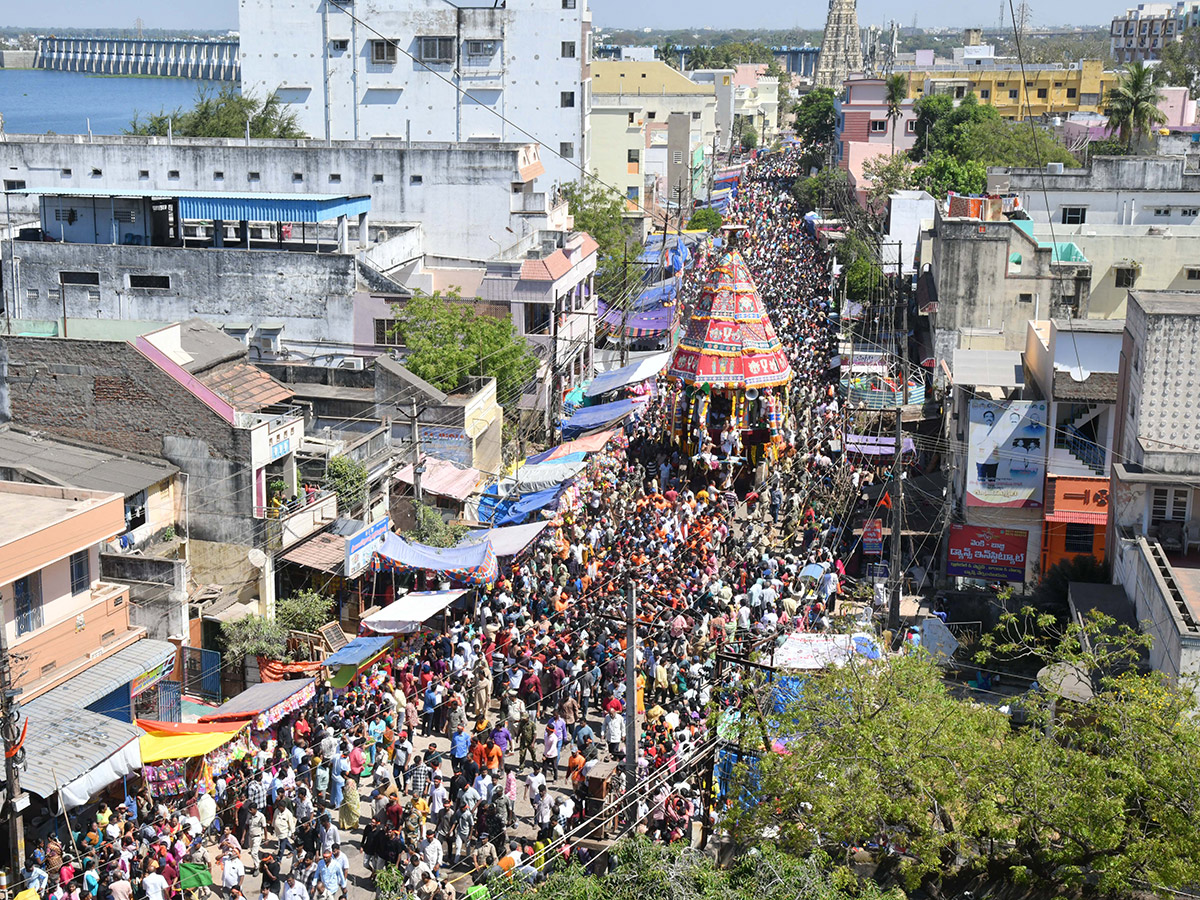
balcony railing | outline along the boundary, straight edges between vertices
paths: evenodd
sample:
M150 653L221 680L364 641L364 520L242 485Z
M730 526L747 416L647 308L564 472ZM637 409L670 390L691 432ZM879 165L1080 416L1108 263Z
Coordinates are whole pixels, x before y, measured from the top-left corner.
M274 551L284 549L296 543L335 520L337 516L337 495L329 491L318 491L292 503L286 503L280 506L255 507L255 517L266 520L266 540L268 549Z

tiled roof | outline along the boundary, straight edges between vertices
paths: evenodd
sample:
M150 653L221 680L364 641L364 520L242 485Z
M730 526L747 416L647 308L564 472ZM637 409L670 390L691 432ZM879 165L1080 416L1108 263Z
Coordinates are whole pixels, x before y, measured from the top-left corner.
M521 273L521 280L546 281L554 281L566 275L574 264L565 250L560 249L540 260L528 259L523 262ZM579 262L598 251L598 243L589 235L585 233L579 247L571 253Z
M265 372L245 360L221 364L198 375L198 379L228 402L237 410L243 412L254 412L275 404L287 402L293 398L294 392Z

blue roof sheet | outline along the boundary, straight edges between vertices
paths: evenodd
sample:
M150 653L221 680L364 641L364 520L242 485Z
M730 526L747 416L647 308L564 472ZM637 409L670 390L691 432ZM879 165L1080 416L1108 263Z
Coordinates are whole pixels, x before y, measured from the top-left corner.
M392 637L359 637L325 659L324 664L326 668L333 668L350 665L360 665L386 649L392 642Z
M3 192L9 194L44 196L110 198L163 198L178 199L180 206L180 216L185 219L270 222L296 222L315 223L344 216L354 216L370 211L371 199L367 196L259 192L252 193L184 191L141 189L25 188Z

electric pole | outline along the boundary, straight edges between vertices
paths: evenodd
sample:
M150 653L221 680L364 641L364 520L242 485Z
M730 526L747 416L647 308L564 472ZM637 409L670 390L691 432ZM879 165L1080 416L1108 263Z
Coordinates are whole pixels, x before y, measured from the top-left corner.
M630 576L626 574L627 603L626 634L626 701L625 714L626 736L626 757L625 761L627 790L632 791L636 783L637 765L637 713L636 676L637 672L636 635L636 589Z
M902 270L902 244L898 244L896 276L896 293L901 309L901 326L898 353L900 367L901 393L901 402L896 409L894 462L892 484L891 535L892 539L891 556L891 573L894 583L890 596L888 626L895 636L900 627L901 601L903 586L902 550L903 506L903 441L902 412L909 399L907 356L907 327L908 319L907 296L900 294L900 285Z
M11 657L4 628L0 626L0 735L4 749L7 802L5 811L9 824L10 871L16 873L25 861L25 839L22 813L29 805L28 795L20 790L19 770L24 758L24 752L21 748L24 736L18 725L20 718L16 700L21 691L15 687L11 667Z
M621 295L623 299L621 348L620 363L622 368L628 365L629 350L628 325L629 310L632 303L632 298L628 296L628 243L623 247L622 268L622 282Z
M413 458L413 476L414 498L416 504L421 504L423 500L421 484L421 477L423 469L420 453L419 426L417 403L415 397L411 402L411 410L409 415Z

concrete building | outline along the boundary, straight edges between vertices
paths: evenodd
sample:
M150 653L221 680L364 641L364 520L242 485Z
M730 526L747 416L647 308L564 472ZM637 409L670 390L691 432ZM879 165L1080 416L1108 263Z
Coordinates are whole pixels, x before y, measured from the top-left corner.
M735 67L733 81L734 92L733 103L734 122L740 118L758 132L760 146L770 146L779 135L779 79L773 76L767 77L767 64L741 64Z
M295 455L304 434L304 415L292 405L293 392L248 362L245 345L199 320L174 325L69 319L49 322L13 321L14 336L4 338L8 349L12 418L17 424L53 434L165 459L188 476L187 525L189 560L196 582L221 584L241 600L259 599L263 613L273 613L275 557L294 543L331 523L337 516L337 496L321 490L306 493L298 477Z
M1160 60L1165 47L1180 40L1184 29L1195 24L1200 17L1200 3L1190 3L1179 0L1174 3L1140 3L1135 7L1128 8L1123 15L1113 16L1110 29L1110 52L1113 60L1120 64L1135 62L1150 62Z
M860 203L864 203L871 181L863 174L866 162L882 155L907 152L915 145L915 100L910 97L901 104L900 115L895 121L888 118L885 79L853 75L845 81L842 94L835 99L835 134L836 162L848 175Z
M1043 400L1049 404L1047 423L1053 428L1046 452L1045 512L1041 554L1041 575L1055 564L1086 554L1105 560L1108 519L1108 504L1118 376L1124 321L1079 319L1029 321L1024 359L1026 378L1025 398Z
M31 220L38 212L37 192L88 191L106 197L106 191L137 191L146 196L176 196L185 192L248 194L317 194L370 197L371 257L376 257L375 245L418 227L423 246L436 253L485 259L495 253L495 239L569 227L568 209L545 185L544 149L517 134L512 142L486 141L453 143L378 139L353 142L165 138L122 136L104 137L0 134L0 166L6 191L30 188L35 193L7 198L18 222ZM385 271L393 267L402 248L373 262ZM328 224L321 231L322 240L332 242L336 234ZM350 233L357 237L356 221L350 223Z
M593 104L591 118L591 129L594 139L591 163L593 172L602 183L622 189L626 197L624 215L634 226L634 240L644 241L646 227L644 222L649 204L654 203L655 179L647 181L644 166L649 147L645 125L645 112L643 108L620 104L608 105L606 97L598 97Z
M623 62L598 62L593 65L592 86L595 102L611 108L623 108L640 119L647 133L647 153L642 165L645 175L654 178L655 190L654 199L665 208L690 203L697 195L697 188L707 184L707 167L711 165L712 146L718 140L716 91L714 84L698 83L662 62Z
M1170 226L1200 224L1200 173L1187 171L1184 157L1095 157L1089 168L1065 169L1056 164L1049 164L1046 169L994 167L988 173L988 193L1016 194L1026 214L1037 223L1051 222L1055 225L1125 225Z
M861 71L863 66L862 39L857 19L856 0L830 0L825 26L814 77L815 86L838 90L843 81L852 73Z
M1113 568L1113 582L1122 586L1144 630L1153 640L1149 658L1154 667L1174 679L1200 674L1200 505L1197 490L1200 486L1200 387L1194 373L1200 369L1200 293L1136 291L1130 293L1118 380L1115 449L1110 492L1112 513L1107 549Z
M908 96L915 99L928 95L946 93L959 100L968 93L974 93L981 104L992 106L1006 119L1063 115L1075 112L1103 112L1107 95L1117 82L1120 73L1105 71L1101 60L1083 60L1065 67L1058 64L1027 64L1023 71L1015 59L978 57L964 58L961 63L950 60L934 60L929 50L928 58L894 66L895 73L904 75L908 81Z
M687 74L690 79L699 84L712 84L717 103L716 111L717 145L717 153L728 152L733 133L735 96L734 69L698 69L688 71Z
M450 4L435 0L362 0L354 5L326 2L305 8L286 0L243 0L238 11L243 91L260 96L275 92L297 116L301 128L317 139L367 141L387 137L446 142L526 141L531 130L543 145L550 181L561 184L575 181L589 168L590 50L591 15L586 0L508 0L504 3ZM357 22L370 22L370 32Z
M930 194L922 190L905 190L895 192L889 196L881 250L882 259L886 271L893 272L898 260L902 273L910 277L917 274L917 260L930 257L928 246L923 246L922 233L931 227L937 213L938 201Z
M187 601L188 581L186 516L187 492L177 467L163 459L124 452L9 424L0 427L0 480L119 493L124 499L124 529L101 546L99 560L101 577L130 586L130 623L145 629L150 637L161 640L187 635Z

